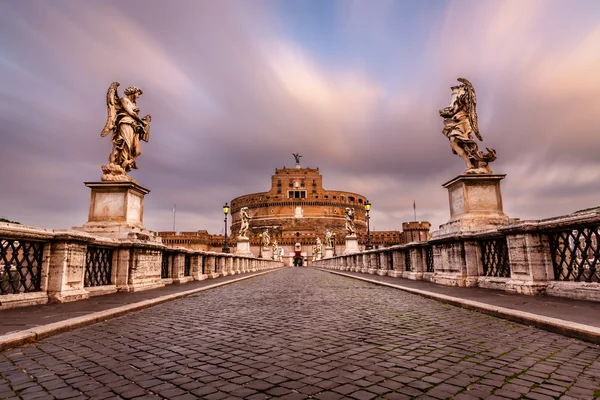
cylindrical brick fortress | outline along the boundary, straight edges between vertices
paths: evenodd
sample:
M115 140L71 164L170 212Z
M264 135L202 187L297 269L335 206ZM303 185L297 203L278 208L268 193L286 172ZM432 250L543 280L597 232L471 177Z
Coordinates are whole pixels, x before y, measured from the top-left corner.
M366 233L366 219L364 205L366 198L362 195L350 192L324 189L319 169L297 167L277 169L271 179L271 189L266 192L244 195L231 200L231 209L232 217L231 234L233 238L237 237L240 227L240 209L248 206L248 213L251 217L249 235L253 244L259 245L258 234L268 228L272 241L277 240L280 245L290 246L299 241L303 246L314 245L317 235L323 242L327 230L335 232L337 244L343 247L346 234L345 223L345 211L347 207L354 209L356 231L359 235Z

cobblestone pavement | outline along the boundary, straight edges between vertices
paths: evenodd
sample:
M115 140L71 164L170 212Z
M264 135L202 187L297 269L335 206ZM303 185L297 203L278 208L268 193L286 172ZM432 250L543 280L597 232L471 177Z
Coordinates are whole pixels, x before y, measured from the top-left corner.
M310 269L288 268L49 338L33 345L0 352L0 398L45 399L121 399L196 399L262 399L275 397L289 399L371 399L376 397L394 399L517 399L592 399L600 397L600 348L584 342L457 308L397 290Z

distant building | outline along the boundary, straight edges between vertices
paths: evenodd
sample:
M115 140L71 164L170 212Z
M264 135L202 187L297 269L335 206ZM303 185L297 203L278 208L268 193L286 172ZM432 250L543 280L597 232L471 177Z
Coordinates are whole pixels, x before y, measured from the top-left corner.
M272 243L275 239L283 249L286 256L292 254L295 243L301 243L302 251L310 256L318 236L324 244L326 231L335 232L336 253L340 253L344 250L346 232L345 227L345 209L349 207L354 209L356 231L361 249L367 241L366 213L364 207L367 198L361 194L338 190L328 190L323 187L323 178L318 168L303 168L297 163L295 168L276 169L275 174L271 176L271 186L269 191L243 195L235 198L230 202L231 220L229 243L232 252L235 252L236 240L240 227L240 211L242 207L248 207L248 213L251 217L248 235L253 253L259 254L261 241L259 234L268 228ZM164 244L208 251L222 251L224 235L210 235L205 229L195 232L159 232ZM403 231L371 231L371 243L379 248L415 241L428 240L430 226L429 222L408 222L402 224Z

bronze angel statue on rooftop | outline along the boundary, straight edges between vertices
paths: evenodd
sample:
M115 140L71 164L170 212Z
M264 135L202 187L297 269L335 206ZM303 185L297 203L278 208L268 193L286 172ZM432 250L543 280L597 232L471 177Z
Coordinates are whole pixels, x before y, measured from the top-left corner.
M136 159L141 153L140 140L149 141L151 115L140 117L136 101L143 91L135 86L128 86L124 91L125 97L119 98L117 91L120 82L113 82L108 89L107 98L108 118L105 126L101 133L102 138L112 132L111 140L113 144L113 148L109 156L109 164L102 166L103 173L102 181L134 181L126 174L133 169L137 169Z
M473 138L473 134L482 142L482 137L479 131L476 109L476 95L472 85L466 78L457 78L461 85L452 87L452 96L450 105L440 110L440 116L444 118L444 125L443 134L449 138L451 147L454 153L464 159L467 167L465 174L491 174L492 171L488 164L496 159L496 153L494 149L487 148L487 154L480 151L477 144Z

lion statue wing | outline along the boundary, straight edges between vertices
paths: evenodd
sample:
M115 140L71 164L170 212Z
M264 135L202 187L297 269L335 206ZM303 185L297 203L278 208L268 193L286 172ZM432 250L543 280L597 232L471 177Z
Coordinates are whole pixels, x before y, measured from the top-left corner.
M101 133L101 136L104 137L115 128L117 114L121 107L120 104L117 89L120 84L119 82L113 82L108 89L106 98L108 115L106 124L104 128Z
M465 78L458 78L457 80L465 85L467 88L468 95L469 119L473 132L477 138L481 141L483 140L478 127L478 118L476 110L476 105L477 101L475 91L471 83Z

